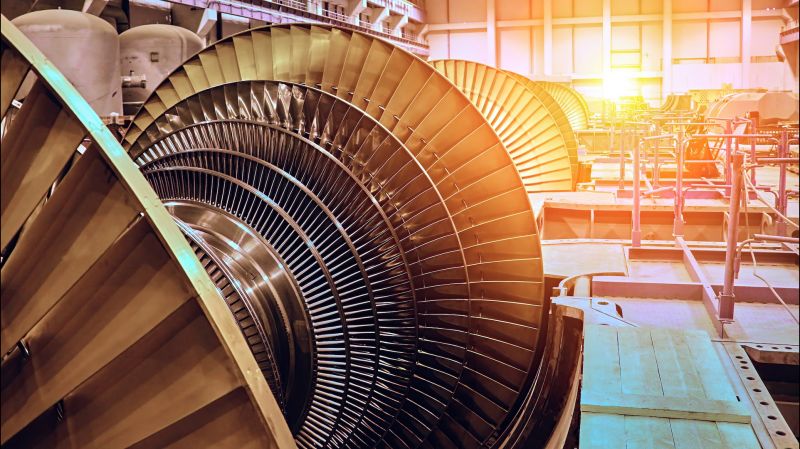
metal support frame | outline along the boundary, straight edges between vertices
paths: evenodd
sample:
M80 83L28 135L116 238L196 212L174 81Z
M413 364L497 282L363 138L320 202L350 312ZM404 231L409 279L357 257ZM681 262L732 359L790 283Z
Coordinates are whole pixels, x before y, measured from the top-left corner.
M732 150L731 143L731 137L733 134L732 123L732 119L719 118L715 117L709 117L708 120L717 120L725 122L724 128L725 142L725 157L724 176L725 184L730 184L731 180L730 163Z
M619 188L620 190L624 189L625 184L626 162L624 135L621 132L620 136L619 149ZM615 128L615 124L612 118L611 130L612 138L613 139L616 132ZM616 105L613 106L616 108Z
M750 178L753 185L756 185L757 181L756 180L756 167L755 163L757 159L756 148L756 144L757 138L750 138L751 148L750 153L751 163L753 164L750 169ZM755 134L755 128L754 131Z
M673 234L676 238L683 235L683 202L683 182L684 150L685 146L684 137L684 130L682 126L678 129L677 140L677 146L676 148L677 156L675 190L675 196Z
M785 448L797 448L797 440L792 434L791 429L782 414L751 360L747 351L737 342L721 342L721 352L728 356L728 362L723 364L729 375L738 380L734 385L739 396L754 418L751 424L760 442L764 447Z
M693 281L702 285L702 300L708 314L717 333L720 337L724 337L724 325L731 322L733 318L723 318L720 314L720 302L711 285L689 247L681 235L675 237L676 246L683 251L683 262L689 274Z
M798 238L794 237L777 236L761 234L753 234L753 240L772 242L788 243L795 244L800 244L800 240Z
M653 185L644 193L641 192L640 181L641 171L640 152L642 145L646 148L650 141L658 142L663 139L674 137L669 134L664 135L648 136L636 140L634 152L634 167L632 222L632 231L631 240L634 247L641 246L641 196L650 196L658 192L669 190L673 190L673 187L659 187L658 178L658 149L659 145L656 143L654 175Z
M428 56L430 52L429 44L416 40L412 40L364 27L354 25L348 16L331 14L326 12L319 14L309 11L300 5L284 4L273 1L256 2L252 3L227 0L167 0L171 3L185 5L200 9L212 9L218 12L266 22L279 23L305 22L310 23L321 22L379 37L388 40L395 45L419 55ZM409 14L409 18L414 18L415 14ZM380 0L375 1L381 4Z
M735 267L735 257L737 250L737 238L739 223L739 211L742 199L741 195L743 188L743 164L744 158L742 154L737 153L732 156L732 180L728 220L727 239L723 291L718 297L719 303L719 317L727 319L733 319L735 298L734 293Z
M631 236L632 246L637 247L641 246L641 225L640 220L641 216L640 211L641 194L640 179L641 166L640 165L640 140L636 138L636 143L634 149L633 166L633 195L632 218L632 229Z
M641 247L641 177L642 173L641 160L641 150L643 146L646 148L646 144L649 140L658 139L672 136L655 136L639 138L639 130L638 126L644 123L634 123L635 127L633 131L634 148L633 153L633 194L632 217L632 229L631 240L634 247ZM655 188L650 184L645 172L645 181L648 187L648 192L652 192Z
M788 204L788 196L786 187L787 181L787 168L786 164L780 164L779 175L778 198L778 204L776 205L779 212L785 216L787 212ZM789 146L788 139L788 132L785 128L781 133L780 138L780 143L778 147L778 158L787 158ZM779 236L785 236L787 233L787 224L781 217L777 217L777 232Z

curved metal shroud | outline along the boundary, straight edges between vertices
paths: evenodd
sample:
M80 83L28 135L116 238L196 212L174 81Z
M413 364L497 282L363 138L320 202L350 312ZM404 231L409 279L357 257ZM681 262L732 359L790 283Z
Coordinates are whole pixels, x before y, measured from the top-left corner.
M97 447L164 447L182 440L202 441L210 447L232 446L295 447L286 422L274 419L279 409L245 342L203 266L148 182L85 100L26 37L2 16L0 110L5 125L1 143L2 236L1 355L2 385L0 442L4 448ZM36 80L12 122L7 113L12 100L29 74ZM85 151L75 152L88 135L92 143Z

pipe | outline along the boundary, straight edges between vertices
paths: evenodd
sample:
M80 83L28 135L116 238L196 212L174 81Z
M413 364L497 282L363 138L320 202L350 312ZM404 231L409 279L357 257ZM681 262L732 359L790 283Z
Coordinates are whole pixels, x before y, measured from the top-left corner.
M788 201L788 197L786 189L787 177L786 172L787 166L781 162L779 172L778 201L777 209L780 213L785 216L787 212ZM781 133L781 143L778 148L778 153L779 159L786 158L788 147L788 131L784 129ZM786 235L786 224L782 218L778 217L777 231L779 235L784 236Z
M761 138L767 140L771 140L774 144L778 140L773 136L769 134L740 134L732 133L727 131L723 134L693 134L689 139L706 138L718 138L722 137L735 138Z
M723 290L719 297L719 318L733 319L735 298L734 293L735 265L735 260L737 252L737 237L739 217L739 211L741 200L741 195L743 188L743 154L737 153L732 156L732 185L728 219L725 265Z
M675 237L683 235L683 174L684 168L683 164L684 154L684 131L682 127L678 130L677 141L677 157L676 178L675 187L676 191L675 200L675 216L673 226L673 234Z
M756 144L757 138L750 138L751 146L751 160L755 161L757 157L756 150ZM752 166L750 173L750 178L753 185L757 185L756 178L756 166ZM757 133L757 122L755 118L750 120L750 126L753 133Z
M800 162L797 158L786 157L780 156L782 157L770 158L758 158L756 161L757 164L765 163L766 164L779 164L783 165L788 164L799 164ZM779 155L783 153L783 149L779 147Z
M716 161L712 159L702 159L698 160L684 160L684 164L714 164Z
M641 176L642 176L646 187L647 187L647 191L651 191L654 189L646 173L646 162L647 164L646 152L645 154L644 171Z
M765 241L770 242L775 242L796 244L800 244L800 238L796 237L790 237L780 236L761 234L753 234L753 240Z
M734 276L737 280L739 274L741 262L741 254L746 246L750 243L760 241L784 243L795 244L800 244L800 238L768 235L764 234L754 234L752 238L747 239L739 243L737 247L734 263Z
M643 192L642 195L643 197L647 197L652 195L666 191L670 191L674 189L672 186L665 186L658 188L654 189Z
M578 279L584 277L591 279L596 276L627 276L625 272L610 271L608 272L594 272L582 273L570 276L561 280L558 286L553 288L552 297L562 296L569 296L569 290L574 287L575 284Z
M147 81L145 73L141 75L125 75L121 76L121 86L124 88L146 88Z
M615 144L615 137L616 129L615 131L616 117L616 103L612 103L610 122L610 134L609 139L610 137L609 145L610 149L613 149Z
M690 191L715 191L720 192L724 194L728 186L724 186L720 185L721 186L707 185L691 185L683 189L684 196L683 194L684 204L686 197L686 193Z
M724 172L725 176L725 184L731 184L731 154L732 150L731 145L731 141L730 137L725 137L725 168ZM732 132L732 126L731 121L726 121L725 126L725 134L729 136Z
M111 18L115 20L116 28L118 32L122 32L130 29L130 22L128 14L126 14L126 9L124 8L107 5L103 10L101 14L102 18Z
M694 126L715 126L722 127L724 126L718 123L708 122L692 122L691 125Z
M656 145L654 151L653 183L653 184L656 189L659 188L660 170L660 145ZM656 141L669 138L674 140L674 135L670 134L663 134L661 135L645 137L643 139L645 142Z
M665 134L661 135L644 137L641 139L647 141L653 140L657 140L670 138L674 138L674 135L670 134Z

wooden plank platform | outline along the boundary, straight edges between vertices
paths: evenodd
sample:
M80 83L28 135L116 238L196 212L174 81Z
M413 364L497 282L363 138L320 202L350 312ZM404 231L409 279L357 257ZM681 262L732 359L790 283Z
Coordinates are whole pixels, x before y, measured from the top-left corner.
M698 331L685 331L650 328L621 328L590 324L585 327L583 381L581 399L580 448L624 448L725 449L730 448L761 449L750 423L750 412L738 399L730 383L706 333Z

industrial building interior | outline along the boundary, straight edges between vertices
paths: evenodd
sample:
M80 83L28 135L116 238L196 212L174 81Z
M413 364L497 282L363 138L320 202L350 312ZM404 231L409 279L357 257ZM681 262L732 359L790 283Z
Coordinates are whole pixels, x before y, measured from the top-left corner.
M798 0L3 0L0 70L0 270L0 448L15 448L632 449L797 449L800 430L800 279L798 111Z

